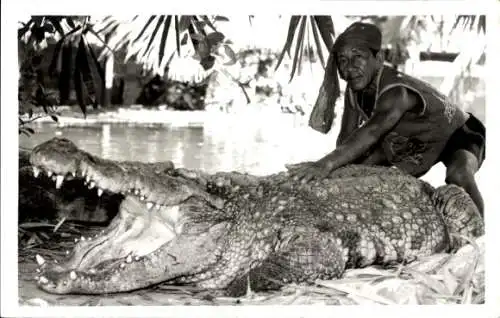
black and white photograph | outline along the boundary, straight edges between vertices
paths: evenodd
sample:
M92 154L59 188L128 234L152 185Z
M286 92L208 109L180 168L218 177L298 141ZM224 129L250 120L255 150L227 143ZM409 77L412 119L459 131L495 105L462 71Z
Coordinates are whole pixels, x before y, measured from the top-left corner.
M299 11L292 13L239 11L203 14L169 12L164 6L153 14L108 12L65 14L29 12L15 17L17 47L10 47L10 67L17 72L16 86L11 76L10 93L17 87L17 106L2 104L2 153L5 134L13 145L9 151L13 166L7 167L2 154L2 233L8 215L10 255L15 255L14 269L8 275L17 285L16 307L31 312L60 308L59 314L78 314L79 310L112 307L146 308L136 314L150 317L147 308L161 306L169 316L168 307L240 307L317 306L334 309L434 305L458 308L495 308L488 285L487 253L497 253L496 245L486 243L495 208L489 200L495 173L489 168L498 161L486 146L486 129L496 125L487 96L497 88L488 82L491 56L488 42L500 16L478 11L381 14L332 11L333 3L321 14ZM138 2L117 5L141 7ZM16 176L16 185L4 175ZM8 132L4 122L12 122Z

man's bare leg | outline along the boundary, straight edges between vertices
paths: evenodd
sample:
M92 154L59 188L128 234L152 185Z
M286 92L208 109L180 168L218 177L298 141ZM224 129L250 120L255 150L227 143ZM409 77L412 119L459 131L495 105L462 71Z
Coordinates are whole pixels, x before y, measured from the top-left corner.
M484 203L474 177L479 168L478 160L474 154L464 149L458 149L447 162L443 162L447 168L445 180L447 184L454 184L463 188L470 196L475 203L482 217L484 214Z

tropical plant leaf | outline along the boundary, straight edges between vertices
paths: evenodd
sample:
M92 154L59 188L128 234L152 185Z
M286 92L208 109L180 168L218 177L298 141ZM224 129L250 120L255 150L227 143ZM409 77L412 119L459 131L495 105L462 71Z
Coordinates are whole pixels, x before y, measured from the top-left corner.
M154 29L147 46L143 54L143 57L150 53L150 49L153 42L165 18L164 14L163 16L162 14L159 18L157 23Z
M67 18L66 16L66 21L71 28L74 29L76 26L73 20L73 18L68 16Z
M204 15L202 16L201 17L204 23L209 26L213 31L217 32L217 30L213 24L208 17L209 16ZM219 21L221 20L217 20L215 21ZM227 19L226 21L228 21Z
M225 65L234 65L237 61L237 57L235 53L231 47L229 45L225 44L224 45L225 54L230 58L230 62L227 62L223 64Z
M94 90L94 107L101 100L104 88L104 79L105 75L104 70L99 62L95 53L92 47L88 43L85 36L81 36L84 41L84 45L86 58L90 72L93 90Z
M36 15L31 17L33 18L32 19L36 27L41 27L44 21L45 17L44 16L40 16Z
M95 31L98 33L110 34L116 30L115 28L119 26L120 25L119 21L115 19L111 16L107 16L102 19L101 28ZM137 16L131 19L134 20L134 18L137 18Z
M62 20L62 17L58 16L53 16L47 18L51 23L54 27L57 32L58 32L60 36L64 36L65 34L65 32L61 24Z
M214 32L210 33L206 36L209 46L212 47L217 45L223 41L225 37L222 33L218 32Z
M21 39L30 29L32 25L33 24L35 23L33 19L33 18L29 20L22 28L18 29L18 39Z
M88 97L95 108L98 92L98 88L89 62L87 50L87 45L83 34L80 38L79 45L77 51L75 64L75 69L79 69L83 82L83 84L87 91Z
M62 49L64 42L64 38L61 38L56 44L50 65L49 66L48 71L49 75L54 76L60 72L62 53Z
M305 24L307 20L306 17L303 17L301 23L298 35L297 40L296 48L293 60L292 68L291 73L290 80L291 82L293 78L297 67L297 63L301 63L301 58L302 54L301 54L304 40Z
M199 31L204 30L204 29L206 25L207 24L203 21L199 21L196 17L193 21L193 22L196 26Z
M159 68L162 64L162 62L165 52L165 47L170 27L172 16L168 15L170 16L167 16L164 23L164 27L160 42L159 53L159 59L158 64Z
M109 52L113 53L113 49L110 47L108 45L96 31L91 28L90 27L89 32L97 38L104 46L105 47L109 50Z
M191 24L191 16L180 16L179 23L179 33L181 33L187 30Z
M481 32L486 33L486 17L485 15L481 15L479 16L478 27L478 31Z
M196 26L199 33L205 38L207 35L204 29L204 24L201 28L200 25L198 22L200 22L196 16L192 16L191 25L195 25Z
M297 28L299 21L300 23L301 16L292 16L290 19L289 27L285 44L281 53L278 59L277 64L275 69L277 70L281 64L285 54L286 52L290 57L290 50L293 40L296 28Z
M330 16L315 16L315 18L319 31L324 42L328 49L329 52L333 46L334 43L333 38L335 37L335 33L334 29L333 22Z
M147 29L151 23L155 20L156 16L157 15L154 15L150 17L142 29L137 36L133 41L133 42L137 42L140 38L141 39Z
M218 15L214 18L216 22L217 21L228 21L230 20L226 17L224 16L220 16Z
M99 61L97 56L94 50L89 46L88 49L89 52L91 57L92 57L92 61L93 61L99 75L101 81L103 81L105 76L105 72L102 66Z
M471 31L475 29L478 33L482 32L485 33L486 31L486 16L484 15L478 15L480 16L472 15L459 15L456 19L453 26L452 25L451 32L452 32L457 29L459 24L462 24L462 29L464 30L468 28L470 32Z
M191 39L198 41L203 41L204 39L204 38L201 34L197 33L192 33L191 35Z
M196 52L201 64L201 60L210 55L210 49L206 40L206 35L203 30L198 30L195 28L195 24L194 23L189 26L188 31L189 29L189 36L190 36L193 47ZM205 68L209 63L204 62L206 63L202 66ZM193 21L196 21L196 17L192 16Z
M189 37L187 33L185 33L180 43L181 45L185 45L187 43L188 39L188 37Z
M174 17L174 21L176 40L176 50L179 57L180 55L180 48L181 44L180 37L179 23L179 19L178 16L176 16ZM187 34L184 35L187 36ZM186 41L187 43L187 40Z
M313 36L317 50L317 53L323 67L324 69L326 65L322 50L321 42L320 42L317 28L316 21L312 15L310 18L311 25L311 29L313 34Z
M69 99L70 95L71 83L71 77L72 79L74 65L73 60L73 47L70 42L67 44L63 44L61 54L61 66L58 78L58 82L59 94L60 103L62 104L66 103Z
M208 55L201 59L200 63L204 69L205 70L211 69L214 65L215 61L215 57Z
M85 118L86 115L86 96L85 94L83 80L79 68L76 68L74 72L74 78L75 92L79 106Z

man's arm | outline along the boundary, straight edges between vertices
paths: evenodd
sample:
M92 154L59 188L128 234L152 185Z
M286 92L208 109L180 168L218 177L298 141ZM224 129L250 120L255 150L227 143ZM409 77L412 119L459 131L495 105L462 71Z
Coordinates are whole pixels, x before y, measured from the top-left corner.
M418 100L414 94L410 94L406 88L402 87L397 87L388 91L381 96L371 118L361 127L353 131L349 137L331 153L320 160L325 162L327 170L331 171L347 164L351 163L363 155L397 124L404 114L418 104Z
M341 122L341 126L339 134L337 138L336 145L337 147L343 143L351 134L358 126L358 115L350 105L344 104L344 108ZM343 97L348 99L348 96Z

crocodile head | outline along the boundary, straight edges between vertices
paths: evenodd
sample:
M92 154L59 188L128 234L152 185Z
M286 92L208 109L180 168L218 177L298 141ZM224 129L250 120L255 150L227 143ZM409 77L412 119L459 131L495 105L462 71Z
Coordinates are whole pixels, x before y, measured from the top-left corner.
M120 193L124 196L118 214L104 231L94 237L82 237L77 243L72 252L68 252L67 260L52 263L37 255L39 266L37 283L46 292L61 294L72 293L106 293L127 291L141 288L164 282L189 283L190 280L203 281L211 264L216 264L218 256L219 240L228 229L228 224L217 212L217 201L200 191L198 185L184 178L171 176L145 165L136 164L132 165L100 159L80 150L71 142L65 139L55 138L34 148L30 160L36 177L42 172L53 178L58 188L64 185L65 179L79 179L96 189L98 196L105 191Z

